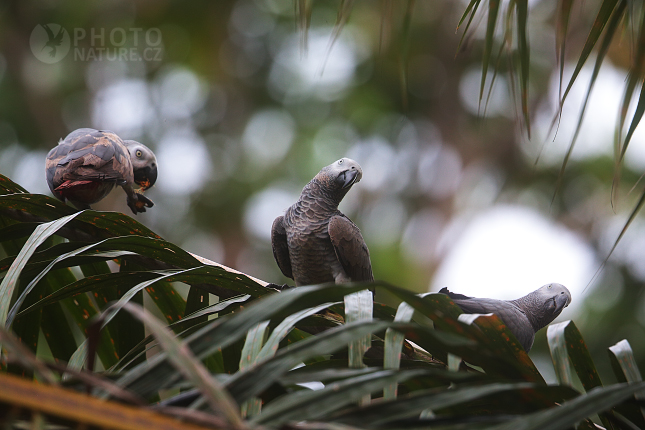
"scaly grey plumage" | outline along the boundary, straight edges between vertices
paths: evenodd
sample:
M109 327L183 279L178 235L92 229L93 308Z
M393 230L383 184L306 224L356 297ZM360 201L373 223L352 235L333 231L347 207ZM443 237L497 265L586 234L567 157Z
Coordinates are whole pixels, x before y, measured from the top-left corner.
M534 341L535 333L553 321L571 301L571 295L567 288L560 284L552 283L544 286L518 299L509 301L484 298L475 298L451 292L444 287L439 292L447 295L461 308L464 313L473 314L483 314L492 313L498 316L515 336L527 352L530 350Z
M294 280L297 286L330 282L373 281L373 275L368 249L358 227L337 208L350 187L362 178L362 170L359 164L349 158L342 158L321 170L304 188L298 201L285 211L285 215L276 218L273 224L271 237L274 257L283 274Z
M157 176L157 166L155 154L143 144L133 141L124 141L114 133L109 131L101 131L89 128L82 128L72 132L48 153L46 161L46 177L49 188L56 197L63 201L68 200L80 209L89 209L90 205L101 200L116 186L121 186L127 194L127 202L133 213L145 212L147 207L153 207L153 202L133 189L133 183L138 184L142 190L148 189L155 183Z

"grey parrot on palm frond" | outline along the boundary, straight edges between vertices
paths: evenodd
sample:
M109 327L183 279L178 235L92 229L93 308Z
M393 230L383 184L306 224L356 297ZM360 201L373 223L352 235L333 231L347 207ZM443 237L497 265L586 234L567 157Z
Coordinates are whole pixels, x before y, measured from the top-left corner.
M553 321L571 301L571 295L568 289L561 284L553 283L545 285L521 298L509 301L484 298L475 298L451 292L445 287L438 292L449 296L464 313L471 314L485 314L492 313L498 316L502 321L515 336L526 351L530 351L534 341L535 333Z
M362 170L359 164L349 158L343 158L322 169L304 188L298 201L286 210L285 215L275 219L272 228L271 238L274 257L283 274L295 280L296 286L333 282L373 281L372 268L368 249L358 227L346 216L338 210L338 206L350 188L362 178Z
M90 205L101 200L116 186L121 186L127 195L127 203L134 214L146 211L146 207L151 207L155 204L141 193L155 184L157 176L157 162L154 153L143 144L128 140L124 141L113 132L84 128L72 132L48 153L46 161L46 177L49 188L56 197L63 201L68 200L79 209L89 209ZM135 183L141 187L138 193L133 187Z

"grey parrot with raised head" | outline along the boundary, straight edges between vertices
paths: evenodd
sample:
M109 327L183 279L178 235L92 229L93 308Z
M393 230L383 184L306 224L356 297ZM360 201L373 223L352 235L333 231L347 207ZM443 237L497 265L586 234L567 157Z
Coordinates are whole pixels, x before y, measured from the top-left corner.
M373 277L369 251L358 227L346 216L338 210L338 206L350 188L362 178L362 169L358 163L348 158L343 158L322 169L303 189L298 201L286 210L285 215L276 218L272 227L271 238L274 257L283 274L288 277L294 279L296 286L333 282L340 283L345 282L372 281Z
M571 295L568 289L560 284L552 283L543 286L536 290L518 299L510 301L485 298L476 298L450 292L446 287L442 288L439 292L449 296L461 309L465 314L485 314L492 313L498 316L514 335L527 352L531 349L536 333L554 320L571 301Z
M127 203L134 214L146 211L146 207L151 207L155 204L141 193L154 185L157 178L157 162L154 153L146 146L138 142L130 140L123 141L119 136L110 131L104 131L87 128L82 128L72 132L48 153L46 161L46 177L49 188L56 197L63 201L68 200L79 209L89 209L90 205L101 200L116 186L121 186L127 195ZM135 183L141 188L139 193L133 187Z

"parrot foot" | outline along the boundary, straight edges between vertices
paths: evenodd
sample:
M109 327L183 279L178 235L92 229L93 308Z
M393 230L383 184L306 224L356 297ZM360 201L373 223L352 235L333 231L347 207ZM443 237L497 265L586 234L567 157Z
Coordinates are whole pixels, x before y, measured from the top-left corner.
M269 284L265 286L268 288L272 288L280 291L292 288L294 288L294 287L287 284L279 285L280 284L269 283Z
M146 212L146 207L150 208L154 206L153 202L142 194L136 192L129 196L128 194L127 203L130 208L135 215L140 212Z

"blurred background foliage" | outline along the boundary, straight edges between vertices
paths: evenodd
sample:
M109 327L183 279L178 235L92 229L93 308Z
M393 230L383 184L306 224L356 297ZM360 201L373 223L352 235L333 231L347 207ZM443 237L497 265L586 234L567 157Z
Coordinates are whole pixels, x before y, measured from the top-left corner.
M614 175L613 134L626 73L634 52L629 28L614 38L594 90L578 142L552 205L558 174L576 124L593 66L584 67L565 105L556 140L548 130L558 106L559 74L556 51L556 2L529 1L528 37L531 49L528 101L531 137L523 123L518 78L509 63L515 52L492 59L486 83L495 83L480 105L479 98L487 14L477 14L458 51L461 34L455 29L468 3L450 0L325 2L266 0L204 1L58 1L8 0L0 3L0 172L34 193L50 194L44 179L45 153L72 130L82 127L107 129L149 145L158 155L160 177L149 195L156 206L136 219L180 247L269 282L286 283L274 262L270 244L271 221L296 200L303 186L324 166L345 155L361 163L365 176L340 206L359 226L369 247L376 278L420 292L444 286L461 293L500 298L517 298L547 282L562 282L572 290L574 307L561 317L576 320L604 377L611 379L605 347L627 337L645 369L645 298L642 294L645 225L637 219L595 283L583 290L611 248L641 192L638 180L645 165L644 137L637 131L629 148L614 207L610 199ZM570 76L601 2L575 3L567 36L565 79ZM40 24L56 23L66 29L70 50L64 58L50 65L29 42ZM128 212L122 192L114 192L94 209ZM548 360L544 335L539 335L531 355L543 372L549 373L539 360ZM576 272L567 279L550 279L550 266L558 263ZM479 238L486 246L473 253L456 252ZM493 51L497 53L504 29L499 25ZM527 232L542 242L539 248L521 235ZM509 278L505 274L519 269L524 276ZM116 58L121 49L134 56Z

